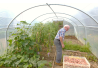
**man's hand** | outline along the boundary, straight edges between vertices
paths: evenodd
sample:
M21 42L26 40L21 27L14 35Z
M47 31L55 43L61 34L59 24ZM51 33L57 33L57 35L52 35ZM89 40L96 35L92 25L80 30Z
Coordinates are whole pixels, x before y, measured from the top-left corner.
M62 44L62 48L66 47L64 46L66 45Z

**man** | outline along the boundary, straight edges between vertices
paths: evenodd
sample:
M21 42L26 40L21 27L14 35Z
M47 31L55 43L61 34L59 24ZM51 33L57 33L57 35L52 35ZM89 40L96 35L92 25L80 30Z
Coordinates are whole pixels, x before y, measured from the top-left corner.
M54 44L56 45L56 51L57 53L56 60L55 64L61 66L64 64L60 63L61 62L62 54L62 48L64 48L65 47L63 42L64 40L65 32L69 30L70 26L68 25L64 25L64 27L59 30L54 40Z

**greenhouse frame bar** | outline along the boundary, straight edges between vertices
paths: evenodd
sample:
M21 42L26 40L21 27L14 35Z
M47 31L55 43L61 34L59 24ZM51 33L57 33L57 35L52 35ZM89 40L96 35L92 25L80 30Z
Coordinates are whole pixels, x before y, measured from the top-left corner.
M14 20L24 13L32 9L38 8L41 7L47 7L51 10L49 11L52 11L52 13L44 13L40 15L39 15L33 19L32 18L31 24L35 21L41 17L43 17L47 15L48 15L52 14L50 15L54 14L55 16L55 18L56 16L58 20L59 18L60 17L63 19L63 23L64 22L64 18L65 18L73 22L77 27L77 28L72 24L74 28L78 29L77 32L78 34L80 34L75 36L82 42L84 42L83 40L84 36L83 38L81 37L82 39L82 41L79 37L81 36L84 34L86 39L87 39L87 40L86 42L85 40L85 44L87 44L87 42L93 43L90 41L89 42L90 39L89 36L92 36L90 35L86 35L90 32L87 30L88 28L91 32L91 30L98 31L93 29L98 29L98 25L97 27L98 23L95 18L90 15L87 13L79 9L68 5L60 4L49 4L47 3L43 5L39 5L37 6L31 7L19 13L18 15L14 17L8 25L5 32L5 35L6 39L5 37L6 43L6 47L8 47L8 41L7 43L8 36L7 38L8 35L7 34L11 24L12 24ZM59 7L61 7L59 9L62 7L66 8L64 9L68 8L70 9L68 10L73 10L77 12L77 14L73 15L72 14L64 13L67 11L65 10L64 10L65 12L57 12L60 10L54 9L56 6ZM94 45L91 45L91 50L96 57L98 57L98 53L96 49L98 49L96 45L94 48ZM54 18L54 16L49 16L51 17L48 17L42 20L41 22L42 22L51 18ZM59 13L61 15L62 13L63 16L59 16ZM87 17L85 18L81 18L83 19L79 18L80 17ZM4 29L6 28L0 28L0 30ZM81 29L83 29L82 32L83 33L79 32L82 30ZM65 17L67 16L71 17L69 18ZM77 15L80 13L79 17ZM86 23L86 20L90 20L88 21ZM90 27L92 29L89 29ZM88 39L86 38L89 38L89 41ZM75 33L76 35L76 32Z

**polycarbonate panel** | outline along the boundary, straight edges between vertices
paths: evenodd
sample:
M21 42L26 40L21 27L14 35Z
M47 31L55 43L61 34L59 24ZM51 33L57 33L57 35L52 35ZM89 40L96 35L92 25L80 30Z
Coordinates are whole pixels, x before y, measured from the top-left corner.
M58 12L65 13L69 14L75 17L81 21L85 26L89 26L96 25L98 24L91 18L87 15L80 11L69 7L57 5L52 5L51 3L50 7L51 6L54 11L54 12Z
M90 49L95 56L98 57L98 28L86 28L87 32L87 42L89 42L91 47L90 48Z
M6 29L0 29L0 55L3 54L6 48L6 35L5 32L6 34Z
M86 35L85 37L86 33L85 28L82 26L78 26L78 31L79 29L78 33L78 37L80 38L78 38L84 45L85 43L84 37L86 40Z
M63 27L65 25L69 25L70 27L70 28L65 34L65 36L74 35L75 35L74 32L74 26L70 23L64 20L63 23Z

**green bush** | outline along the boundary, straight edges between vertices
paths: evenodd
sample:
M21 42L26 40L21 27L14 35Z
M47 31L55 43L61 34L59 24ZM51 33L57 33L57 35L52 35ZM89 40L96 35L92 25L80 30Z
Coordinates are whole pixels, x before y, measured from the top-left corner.
M45 45L43 46L47 47L47 53L50 52L50 48L51 48L53 44L53 40L58 30L59 26L58 25L60 24L55 24L51 22L47 22L46 24L40 23L36 23L35 26L34 26L30 28L28 28L28 25L31 25L25 21L20 21L20 23L16 25L22 26L17 28L16 27L17 32L11 32L9 39L8 38L9 48L7 49L7 53L3 54L5 55L0 56L0 67L5 67L20 68L41 68L45 66L46 63L47 65L47 61L38 59L40 58L40 55L37 53L40 52L42 47L41 45ZM51 66L50 62L49 65L50 66Z

